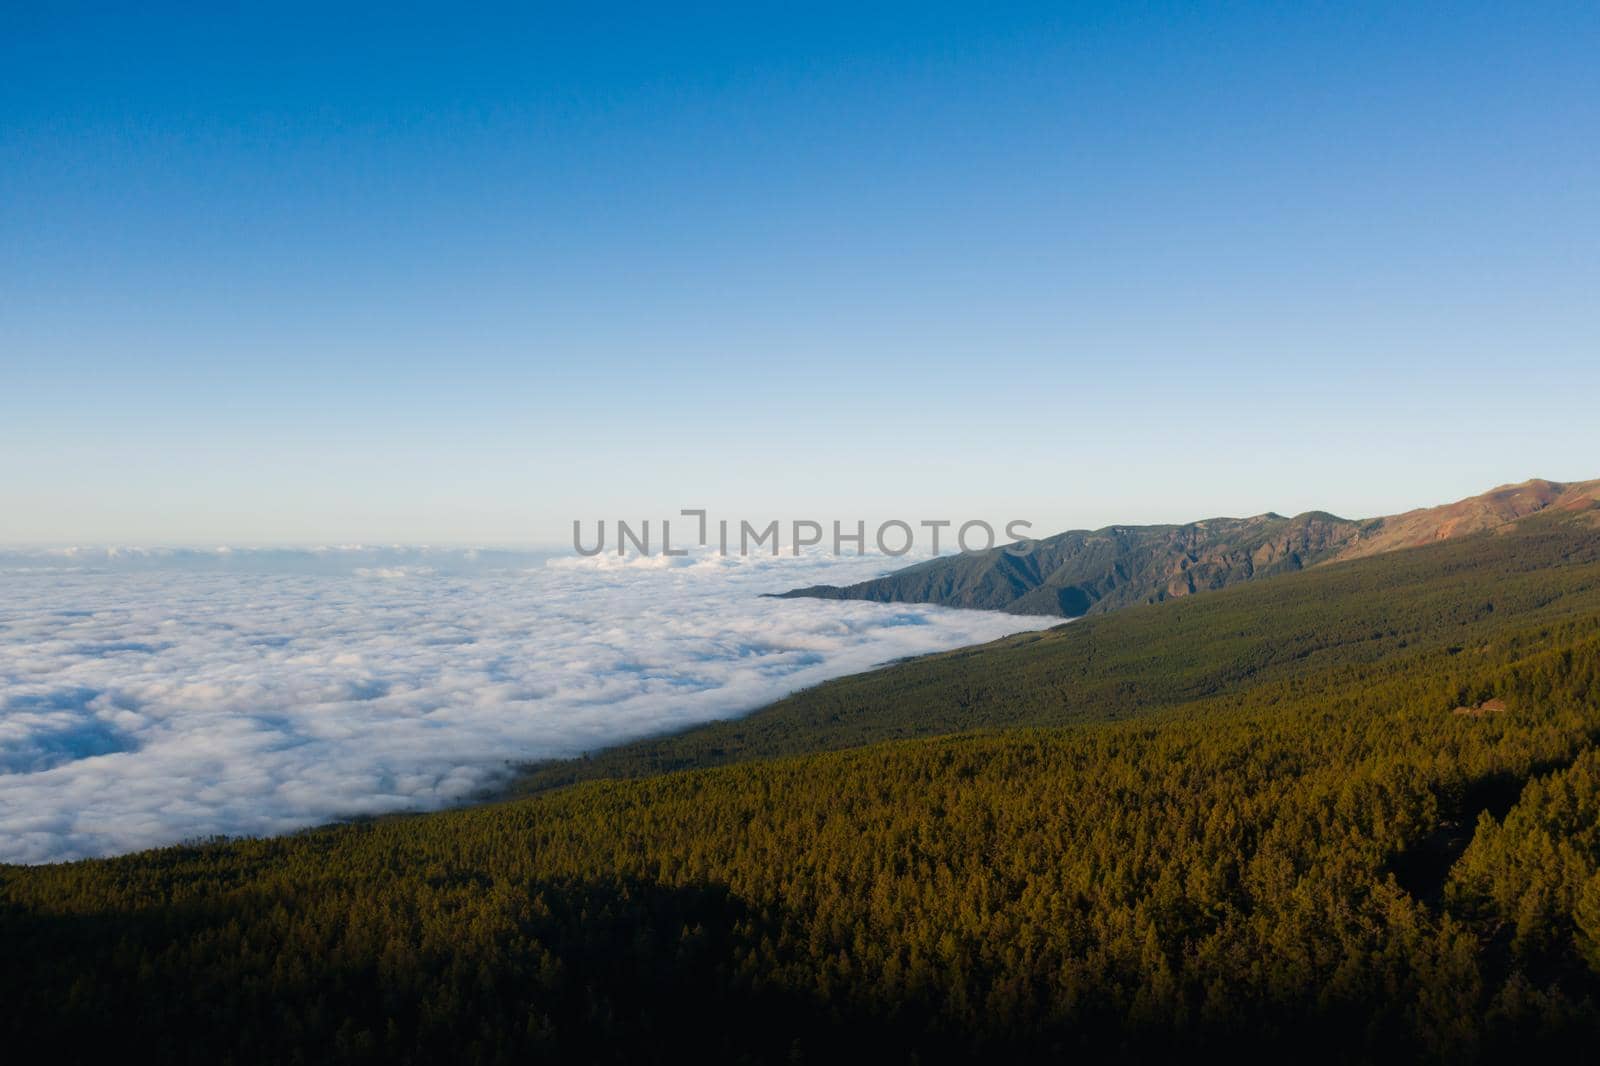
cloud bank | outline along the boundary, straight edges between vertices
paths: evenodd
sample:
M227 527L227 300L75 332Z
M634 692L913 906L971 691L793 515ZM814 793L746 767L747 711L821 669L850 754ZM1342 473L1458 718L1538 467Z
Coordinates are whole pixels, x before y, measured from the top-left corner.
M112 854L200 837L283 832L345 816L438 808L494 785L525 759L567 755L750 710L799 688L893 659L977 642L1046 624L1045 620L920 606L760 598L759 593L822 582L848 584L908 560L805 558L578 559L499 552L349 548L294 551L0 553L0 861L33 863Z

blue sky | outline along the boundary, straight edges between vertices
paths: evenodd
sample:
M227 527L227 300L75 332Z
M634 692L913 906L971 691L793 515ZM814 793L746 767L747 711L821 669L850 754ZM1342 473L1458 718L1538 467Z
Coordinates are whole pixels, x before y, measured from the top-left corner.
M65 7L7 13L0 78L0 540L28 542L561 542L574 518L656 517L689 505L749 518L1030 518L1042 529L1321 507L1360 516L1458 497L1511 479L1600 477L1600 8L1539 4L767 6L584 8L275 5L254 10Z

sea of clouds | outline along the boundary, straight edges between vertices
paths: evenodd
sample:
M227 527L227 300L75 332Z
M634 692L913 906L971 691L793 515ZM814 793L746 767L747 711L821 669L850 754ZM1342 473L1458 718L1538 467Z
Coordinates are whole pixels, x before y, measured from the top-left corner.
M847 583L881 574L908 561L869 557L629 558L434 549L328 549L0 552L0 862L37 863L111 854L209 836L273 834L348 816L435 808L472 797L503 782L521 761L568 755L753 709L794 690L897 658L974 643L1047 624L1048 620L919 606L763 598L761 594L814 583Z

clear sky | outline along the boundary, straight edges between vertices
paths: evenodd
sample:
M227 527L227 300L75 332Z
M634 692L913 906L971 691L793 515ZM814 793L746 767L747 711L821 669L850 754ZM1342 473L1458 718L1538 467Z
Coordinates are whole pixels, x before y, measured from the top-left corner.
M1441 501L1527 477L1600 478L1600 8L1593 3L904 5L392 5L9 6L0 38L0 540L30 542L563 541L574 518L654 517L697 505L731 517L1031 518L1039 529L1323 507L1357 517Z

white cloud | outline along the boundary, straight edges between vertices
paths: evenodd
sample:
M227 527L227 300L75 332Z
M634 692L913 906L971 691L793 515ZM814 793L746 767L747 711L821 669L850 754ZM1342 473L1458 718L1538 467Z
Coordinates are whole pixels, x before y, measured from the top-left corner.
M545 558L502 552L345 548L301 551L6 553L0 566L0 861L40 862L109 854L209 835L277 833L347 815L439 807L496 784L516 761L567 754L750 710L799 688L903 656L958 646L1045 624L1044 620L916 606L760 598L760 594L806 584L860 580L910 560L800 558Z

